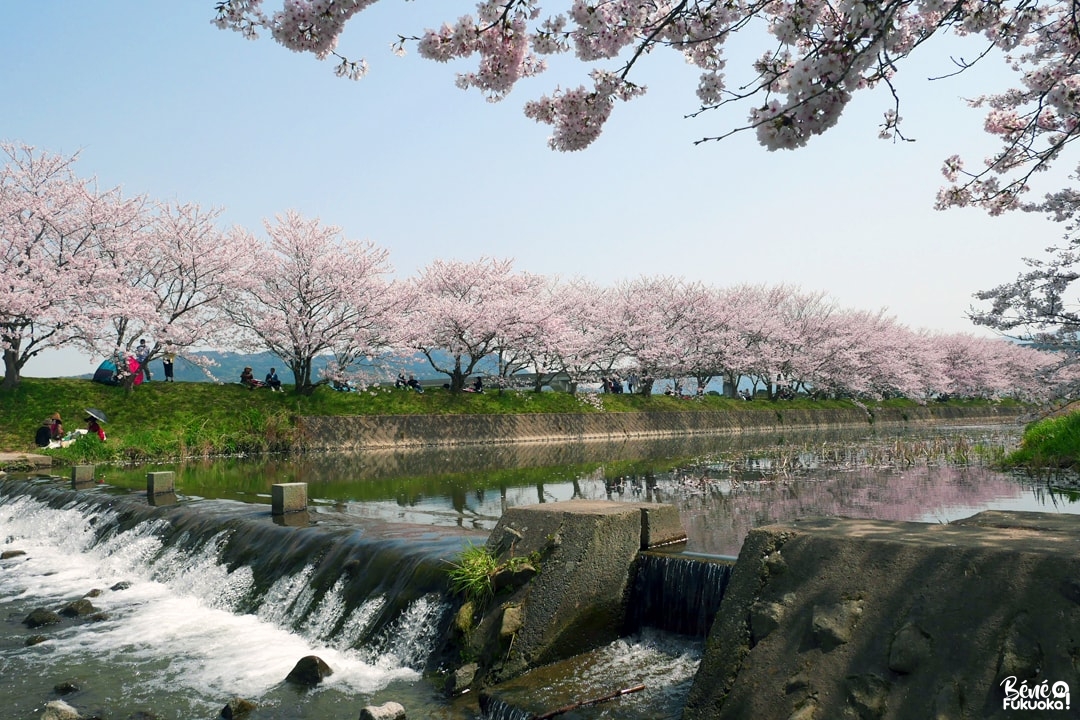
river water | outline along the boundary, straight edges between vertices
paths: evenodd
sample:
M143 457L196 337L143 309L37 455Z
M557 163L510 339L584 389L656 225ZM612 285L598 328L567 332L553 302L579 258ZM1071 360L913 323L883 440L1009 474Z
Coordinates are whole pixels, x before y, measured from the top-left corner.
M482 543L506 507L579 498L676 504L693 554L735 556L751 527L824 515L945 523L989 508L1080 513L1080 496L1052 480L1015 477L990 470L982 460L1017 443L1018 426L765 437L701 438L664 442L514 446L278 459L235 459L170 466L96 469L97 485L80 496L65 490L62 479L22 478L0 482L0 552L15 553L0 562L0 715L17 720L39 718L45 703L62 697L88 717L213 718L233 696L256 702L252 720L298 718L325 720L355 718L363 705L395 700L406 706L410 718L476 719L475 697L447 700L430 674L432 652L448 608L430 576L468 542ZM676 718L696 668L700 643L653 633L628 638L598 652L590 671L613 682L645 676L664 693L647 691L565 718ZM373 579L364 597L348 597L328 580L322 588L323 567L302 558L337 554L344 568L357 567L357 558L378 557L362 567ZM307 482L311 509L301 523L270 518L270 488L280 482ZM34 608L57 609L91 591L98 616L31 630L23 621ZM281 681L298 659L314 653L335 671L316 691L301 691ZM147 471L176 470L177 506L149 508L144 495ZM193 516L182 528L165 529L157 513L181 510ZM332 545L308 548L300 524L335 538ZM62 682L78 689L62 695ZM35 633L45 641L26 645Z

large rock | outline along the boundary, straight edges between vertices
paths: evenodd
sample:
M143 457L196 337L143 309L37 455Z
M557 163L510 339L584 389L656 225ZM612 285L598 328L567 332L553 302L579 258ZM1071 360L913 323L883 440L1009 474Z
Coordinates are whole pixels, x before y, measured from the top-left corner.
M313 687L321 683L324 678L333 674L332 669L319 657L312 655L301 658L290 672L285 679L288 683L308 687Z
M814 520L756 529L748 535L712 630L684 712L684 720L725 720L857 718L861 720L986 719L1020 717L1004 708L1004 682L1011 677L1013 686L1067 683L1074 695L1080 687L1080 584L1080 517L1061 515L991 512L948 525L841 519ZM1024 718L1065 717L1069 712L1031 712Z
M398 703L394 702L388 702L380 706L367 706L361 709L359 720L406 720L406 715L404 707Z
M91 602L84 597L66 604L59 612L63 616L74 618L88 616L98 612Z
M49 625L59 624L63 621L61 616L56 612L43 608L36 608L29 613L23 622L27 627L32 629Z
M62 700L56 700L47 702L39 720L81 720L82 716L73 706Z
M240 720L250 715L252 711L256 709L257 705L245 699L237 697L230 699L228 703L223 707L219 714L220 720Z

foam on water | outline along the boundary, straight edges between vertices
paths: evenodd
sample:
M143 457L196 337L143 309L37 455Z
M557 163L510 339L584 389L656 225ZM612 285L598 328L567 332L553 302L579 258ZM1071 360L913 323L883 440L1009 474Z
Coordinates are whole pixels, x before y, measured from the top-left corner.
M255 699L280 683L300 658L314 653L327 662L334 671L319 689L339 688L347 692L371 693L395 680L419 677L416 669L430 651L430 627L443 608L439 597L422 597L379 642L386 654L350 648L349 641L326 644L328 634L346 613L340 586L329 592L298 631L293 631L297 611L313 604L307 582L311 569L280 579L262 600L258 614L238 614L234 611L251 598L252 572L244 566L230 572L218 558L226 533L216 535L193 551L162 548L154 521L141 523L129 531L113 533L102 542L96 540L94 527L109 520L107 513L71 505L58 510L28 497L0 499L0 547L26 553L5 561L0 576L0 602L28 611L38 606L55 610L97 588L103 592L90 600L107 619L57 627L47 641L19 653L18 663L42 670L70 656L130 668L130 682L123 692L148 692L147 682L160 690L186 690L196 696L215 698L239 695ZM348 637L356 640L380 604L378 597L358 607L346 624Z

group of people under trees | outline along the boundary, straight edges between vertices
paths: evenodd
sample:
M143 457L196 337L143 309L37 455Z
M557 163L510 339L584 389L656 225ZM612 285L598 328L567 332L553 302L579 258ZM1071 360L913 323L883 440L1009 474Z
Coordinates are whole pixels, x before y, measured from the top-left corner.
M601 388L603 393L620 394L624 393L624 384L619 376L615 375L609 377L601 377ZM626 393L633 394L637 379L635 375L630 375L627 379L625 390Z
M152 350L145 339L140 339L134 350L130 354L126 352L118 345L113 352L111 359L116 369L114 378L116 382L122 384L134 374L143 381L148 382L152 380L150 362ZM164 382L174 382L174 364L176 353L172 343L167 341L160 356L162 361L163 377ZM129 358L133 358L135 363L129 362Z
M65 434L60 412L55 412L50 416L45 418L37 430L35 436L35 444L39 447L65 447L76 440L80 434L94 434L103 442L107 439L104 431L98 419L88 412L84 421L88 425L85 432L78 430L69 434Z
M395 388L401 388L412 389L421 394L424 392L423 387L414 375L410 374L406 380L404 373L399 372L395 384ZM473 379L472 384L462 389L464 392L479 393L484 392L482 377L478 376ZM451 386L447 383L443 385L443 389L449 389Z
M414 375L409 375L408 379L406 379L404 373L399 373L395 382L395 388L405 388L414 390L419 393L424 393L423 388Z
M252 389L267 387L273 392L285 392L282 388L282 384L276 372L276 368L271 367L264 380L260 381L255 378L251 367L247 366L243 368L240 377L240 383Z

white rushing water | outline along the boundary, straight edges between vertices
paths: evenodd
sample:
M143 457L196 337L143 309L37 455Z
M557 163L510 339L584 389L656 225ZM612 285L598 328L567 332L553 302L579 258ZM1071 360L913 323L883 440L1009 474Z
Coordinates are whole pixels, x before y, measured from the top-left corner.
M108 692L150 698L160 704L164 694L187 696L190 702L219 708L230 698L238 696L257 701L279 685L300 658L316 654L334 670L318 690L367 695L396 680L413 680L435 641L432 631L444 606L438 597L421 597L397 623L396 629L378 638L377 649L352 647L383 600L375 597L357 608L343 624L347 631L331 638L331 631L347 613L339 586L316 604L306 580L310 567L294 576L282 577L263 599L256 614L237 612L244 602L251 604L252 571L243 566L231 572L219 561L224 532L201 545L195 553L163 548L154 520L95 544L94 523L110 523L109 513L70 505L60 510L28 497L0 500L0 550L25 553L0 561L0 607L7 609L9 634L0 653L0 678L31 677L57 672L59 668L108 668L120 686ZM102 593L89 599L105 619L71 622L30 631L20 621L34 608L58 609L96 589ZM18 685L0 681L0 706L20 700ZM36 631L49 639L29 648L16 641Z

